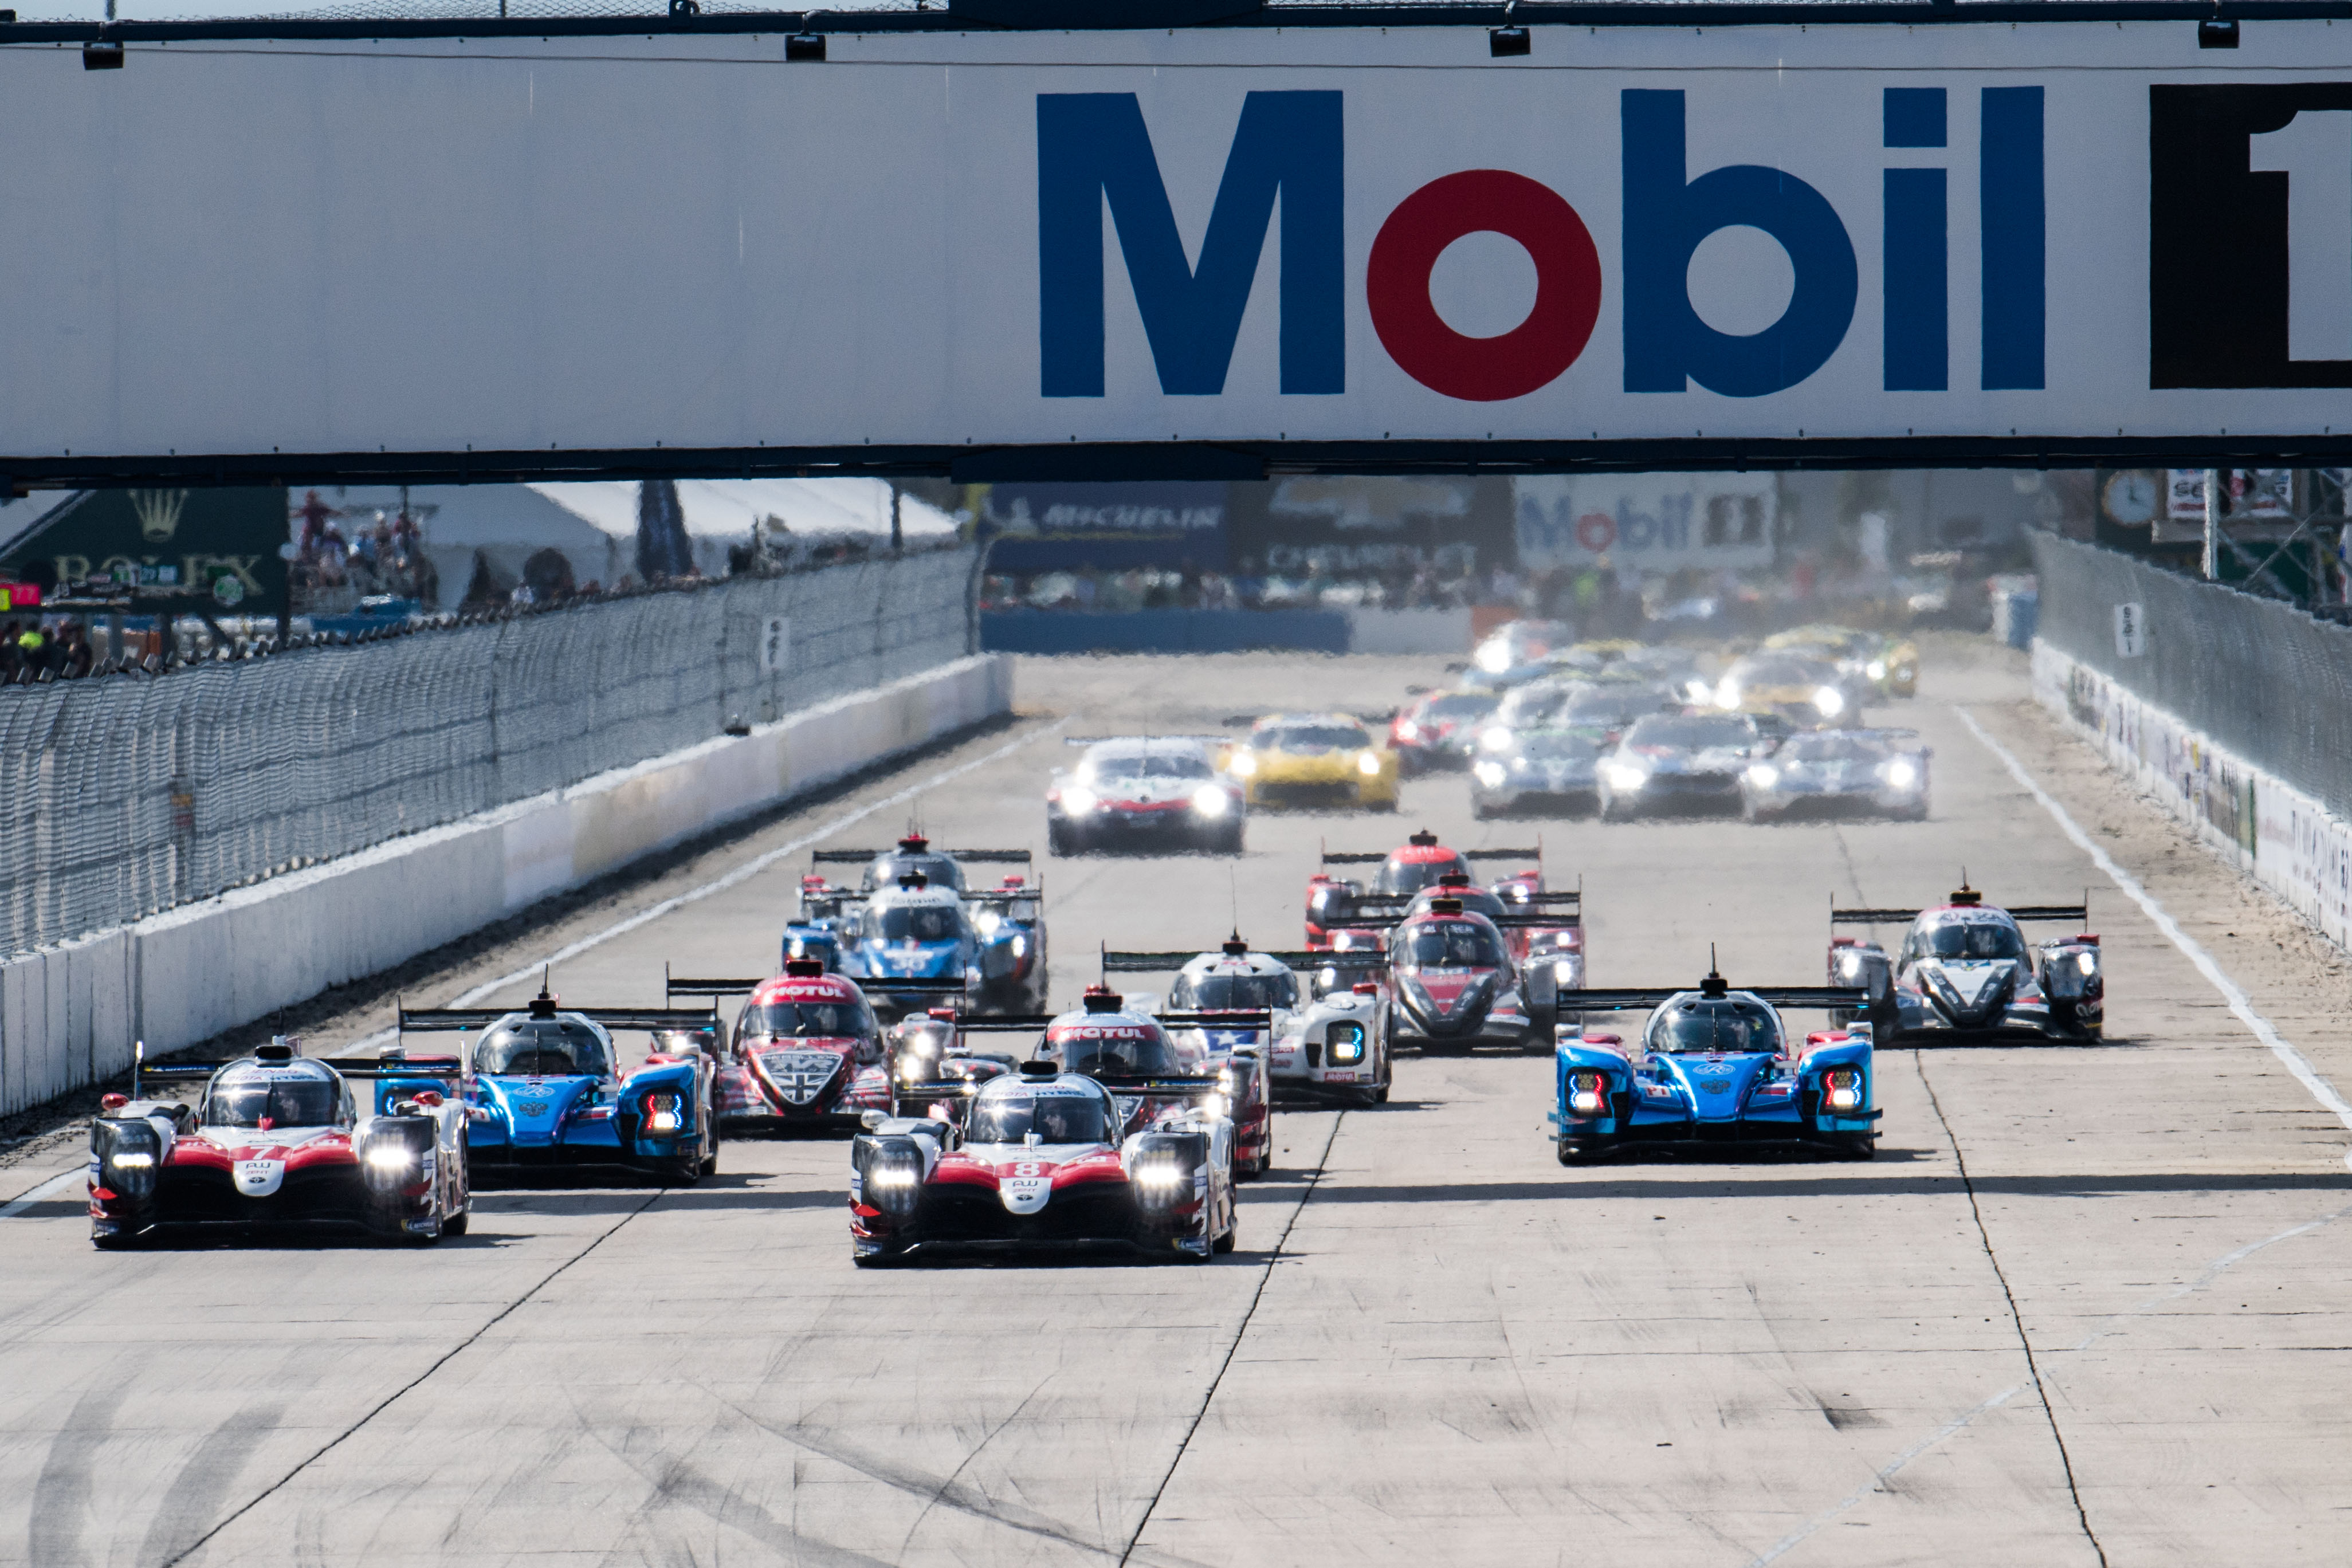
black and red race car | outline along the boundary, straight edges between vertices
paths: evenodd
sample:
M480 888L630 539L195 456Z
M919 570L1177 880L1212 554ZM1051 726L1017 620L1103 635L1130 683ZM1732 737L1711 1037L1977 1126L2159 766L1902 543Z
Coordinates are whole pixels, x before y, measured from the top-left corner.
M892 1083L882 1029L865 991L885 986L894 993L914 988L940 994L962 995L962 982L876 981L829 971L820 958L787 960L782 975L765 979L668 977L668 996L747 996L716 1072L717 1116L730 1130L856 1129L866 1111L890 1109Z
M466 1106L454 1092L460 1068L455 1058L394 1061L309 1059L291 1037L280 1037L247 1057L207 1064L179 1063L144 1071L147 1077L204 1077L205 1086L195 1106L142 1098L136 1067L131 1094L106 1094L91 1128L89 1186L93 1243L101 1248L125 1248L165 1230L250 1230L328 1227L426 1243L466 1233L470 1213ZM368 1114L346 1078L427 1077L450 1088L414 1088L379 1113Z
M1557 960L1521 962L1505 932L1555 918L1545 915L1492 915L1467 908L1465 896L1492 899L1491 893L1441 887L1415 897L1410 909L1385 932L1390 1047L1463 1053L1477 1046L1498 1046L1545 1055L1553 1050L1558 1010Z

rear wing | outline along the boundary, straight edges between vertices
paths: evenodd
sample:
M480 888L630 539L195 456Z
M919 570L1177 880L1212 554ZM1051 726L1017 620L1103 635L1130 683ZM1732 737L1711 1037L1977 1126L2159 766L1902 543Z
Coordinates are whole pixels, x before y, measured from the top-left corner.
M1543 852L1540 843L1533 847L1506 847L1463 850L1456 852L1470 860L1530 860L1540 862ZM1319 856L1323 864L1359 864L1384 862L1393 852L1335 852L1325 851Z
M719 1021L716 1008L698 1009L581 1007L554 1009L554 1012L574 1014L608 1030L659 1031L716 1031ZM398 1009L398 1032L452 1032L479 1030L515 1015L537 1016L533 1008L495 1009Z
M317 1061L334 1070L341 1077L356 1079L425 1078L456 1082L462 1078L462 1066L455 1057L431 1057L410 1060L394 1054L381 1058L294 1058ZM206 1080L222 1069L245 1057L196 1062L176 1061L149 1067L141 1060L134 1060L131 1099L140 1098L139 1086L145 1080Z
M1115 1074L1083 1071L1078 1075L1092 1079L1115 1095L1137 1096L1148 1099L1163 1098L1200 1099L1226 1092L1226 1081L1215 1074Z
M1557 994L1560 1013L1655 1009L1677 996L1705 995L1700 988L1685 986L1653 988L1560 989ZM1823 987L1731 987L1728 990L1751 995L1776 1009L1864 1011L1870 1006L1870 993L1863 988Z
M961 864L1017 864L1026 866L1032 864L1033 853L1028 850L951 850L926 848L919 853L948 859ZM812 861L815 864L835 863L864 864L883 857L903 852L895 845L886 849L819 850L813 852Z
M966 981L841 975L837 977L855 983L864 991L902 995L964 996L967 988ZM665 997L693 996L717 998L751 993L777 976L751 978L733 977L689 977L668 976L666 970Z
M1232 1009L1181 1010L1163 1011L1153 1016L1164 1028L1265 1030L1272 1027L1272 1015L1268 1009Z
M1837 906L1832 902L1831 925L1908 925L1925 911L1921 909L1905 909ZM1977 906L1998 909L2018 922L2054 922L2088 923L2087 896L2084 903L2073 905L2024 905L2006 906L1980 905Z

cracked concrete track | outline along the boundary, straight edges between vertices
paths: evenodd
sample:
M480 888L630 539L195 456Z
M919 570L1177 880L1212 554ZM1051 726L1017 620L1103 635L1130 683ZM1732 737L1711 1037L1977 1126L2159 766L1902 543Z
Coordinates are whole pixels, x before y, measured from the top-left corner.
M1284 1115L1276 1179L1250 1191L1239 1257L1204 1270L1048 1267L856 1273L846 1259L838 1143L733 1143L721 1176L691 1192L536 1191L491 1197L468 1239L429 1253L285 1245L93 1255L69 1200L0 1222L0 1563L2329 1563L2352 1556L2346 1450L2347 1138L1957 720L1966 703L2340 1087L2352 1082L2343 961L2127 793L2025 701L2020 657L1957 637L1933 642L1927 694L1872 716L1917 726L1936 747L1936 819L1926 825L1542 824L1554 878L1585 877L1597 984L1686 981L1715 941L1733 978L1817 983L1828 901L1908 904L1939 896L1962 867L1997 899L2069 903L2088 884L2114 988L2107 1044L1887 1054L1885 1139L1877 1162L1661 1162L1563 1172L1543 1141L1547 1064L1528 1059L1410 1061L1382 1111ZM1290 942L1316 842L1381 848L1420 819L1463 842L1525 841L1530 824L1473 824L1459 778L1410 784L1404 819L1260 818L1242 862L1045 862L1062 998L1082 985L1095 942L1167 947L1222 936L1233 908L1260 943ZM1368 708L1435 673L1430 661L1224 659L1027 663L1021 696L1088 733L1318 701ZM790 863L584 954L555 977L572 997L650 1000L665 958L723 967L766 962L799 865ZM1043 736L923 804L941 841L1042 845L1038 787L1064 748ZM438 978L449 996L806 831L857 798L780 821ZM6 1169L4 1199L71 1162L49 1154ZM940 770L1008 739L999 733L916 770ZM362 1036L383 1019L354 1013L321 1041Z

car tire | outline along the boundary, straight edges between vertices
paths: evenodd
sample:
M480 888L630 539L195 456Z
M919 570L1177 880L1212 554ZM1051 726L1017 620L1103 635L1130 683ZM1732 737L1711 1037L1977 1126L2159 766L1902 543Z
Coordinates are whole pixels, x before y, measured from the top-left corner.
M468 1231L470 1216L469 1211L462 1210L443 1219L440 1234L444 1237L464 1237Z
M1237 1242L1237 1224L1229 1227L1223 1234L1213 1240L1212 1250L1214 1255L1228 1255L1234 1251Z
M1057 824L1049 824L1048 836L1049 854L1065 858L1077 853L1076 841L1072 834Z
M1385 1104L1390 1101L1391 1084L1382 1084L1376 1091L1373 1097L1375 1104Z

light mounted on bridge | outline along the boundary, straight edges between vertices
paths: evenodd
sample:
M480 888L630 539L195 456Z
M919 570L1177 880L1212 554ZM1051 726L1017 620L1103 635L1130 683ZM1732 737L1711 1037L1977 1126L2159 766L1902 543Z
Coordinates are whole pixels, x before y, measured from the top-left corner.
M786 37L785 45L785 58L787 62L804 62L822 63L826 60L826 39L823 34L799 34Z
M1490 57L1497 58L1526 57L1531 55L1531 37L1527 27L1515 26L1491 29L1489 33Z

